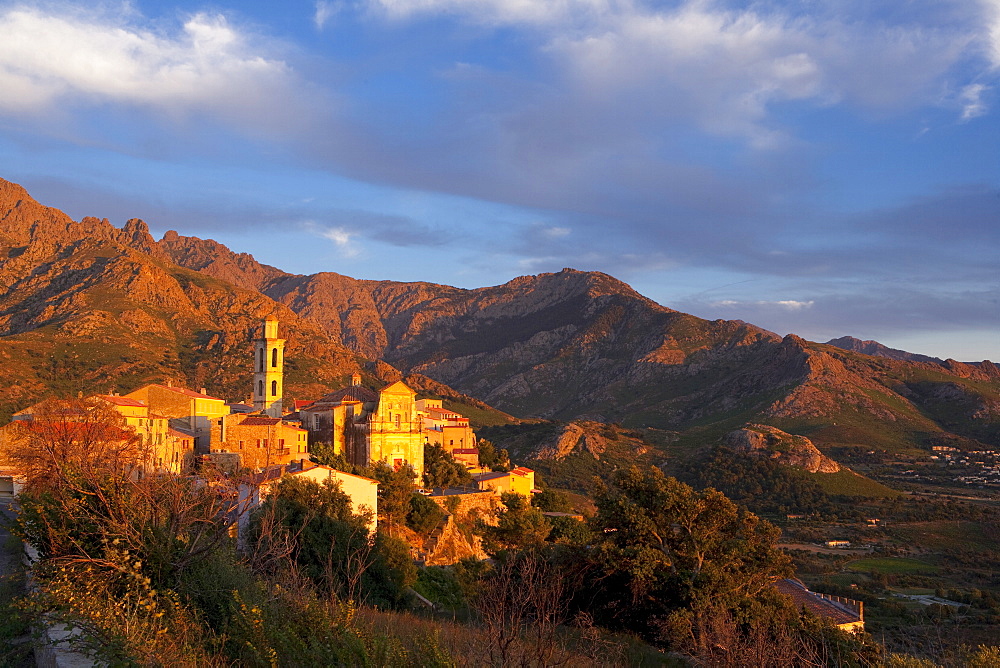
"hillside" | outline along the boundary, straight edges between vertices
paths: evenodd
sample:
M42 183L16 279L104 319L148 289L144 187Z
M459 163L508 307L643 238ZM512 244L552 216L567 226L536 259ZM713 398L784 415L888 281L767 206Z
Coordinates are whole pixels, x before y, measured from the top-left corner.
M7 414L47 394L71 394L115 389L127 391L144 382L171 379L232 399L247 397L251 332L267 314L275 312L282 321L282 334L288 341L287 392L311 396L362 367L363 359L330 338L321 329L258 292L236 288L222 280L172 264L159 249L142 221L131 220L122 230L94 217L75 222L59 211L39 205L18 186L0 180L0 333L2 337L0 379L7 389L0 404L0 413Z
M368 360L370 373L381 378L417 375L518 417L622 423L624 427L676 431L675 453L700 448L751 422L809 437L820 449L841 445L859 445L903 452L943 442L1000 444L1000 371L991 363L968 364L878 356L775 334L741 321L705 320L658 305L609 275L571 270L517 278L502 285L469 290L434 284L360 280L333 273L292 275L214 242L168 232L161 241L152 240L143 221L129 220L122 229L92 217L75 223L59 211L39 205L15 184L0 182L0 331L14 365L7 368L8 377L21 379L21 397L9 397L16 404L48 387L69 392L86 383L126 383L170 375L230 396L245 395L243 372L250 329L263 315L276 310L289 340L289 394L312 395L319 386L334 384ZM24 363L35 355L40 369Z

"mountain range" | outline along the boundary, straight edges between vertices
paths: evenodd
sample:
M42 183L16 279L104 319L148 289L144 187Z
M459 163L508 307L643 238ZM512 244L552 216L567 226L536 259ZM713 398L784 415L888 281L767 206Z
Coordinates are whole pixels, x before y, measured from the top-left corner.
M157 242L144 222L133 218L118 228L105 219L72 220L62 212L37 203L21 186L0 179L0 380L7 386L0 407L5 414L47 394L131 389L143 382L171 379L235 400L249 393L249 341L252 329L270 312L278 315L287 344L286 397L310 398L344 382L351 373L361 371L368 383L406 376L422 387L482 407L481 401L520 418L618 423L629 429L655 429L668 442L693 445L717 442L723 435L748 423L767 425L807 437L821 449L851 444L905 451L940 443L1000 445L1000 369L988 361L970 364L921 356L846 337L822 344L776 334L741 321L705 320L659 305L607 274L572 270L519 277L500 286L464 289L430 283L360 280L327 271L307 276L288 273L212 241L168 232Z

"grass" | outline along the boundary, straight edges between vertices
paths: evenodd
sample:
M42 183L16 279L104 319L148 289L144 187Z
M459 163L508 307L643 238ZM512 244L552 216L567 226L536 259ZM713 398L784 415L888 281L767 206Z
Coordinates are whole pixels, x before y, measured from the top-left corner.
M996 525L977 521L949 520L939 520L935 521L914 522L892 527L892 532L910 544L917 544L925 549L932 550L951 549L959 546L969 550L996 553L1000 553L1000 536L996 532Z
M933 574L937 572L937 567L919 560L900 557L876 557L861 559L850 563L846 566L850 570L862 572L875 572L887 574L905 575L922 574Z
M836 496L876 498L891 498L901 496L902 493L875 481L848 470L844 469L836 473L819 473L811 475L809 479L816 482L826 493Z

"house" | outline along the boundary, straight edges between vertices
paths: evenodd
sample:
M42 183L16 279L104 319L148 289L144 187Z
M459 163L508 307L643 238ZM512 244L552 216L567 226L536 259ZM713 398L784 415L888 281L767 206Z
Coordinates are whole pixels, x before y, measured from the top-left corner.
M204 388L198 392L175 386L169 380L166 385L150 384L124 395L124 397L141 401L147 405L152 413L168 418L170 427L193 436L196 449L199 453L209 452L211 420L229 414L230 411L224 400L207 395Z
M138 434L141 443L148 451L143 469L143 473L172 473L179 474L190 469L194 461L194 439L192 435L171 428L167 417L154 413L144 401L112 394L108 395L96 395L84 399L81 408L65 409L77 412L78 416L64 414L59 417L70 422L84 417L87 405L96 406L96 401L105 404L121 415L126 434ZM41 418L40 413L46 410L46 420L52 417L43 406L43 402L18 411L13 417L14 422L32 423Z
M180 474L191 469L194 462L194 446L195 440L193 435L170 427L168 418L150 411L149 406L144 402L132 398L113 395L98 395L97 398L107 403L124 417L126 425L139 434L150 451L149 462L146 468L147 472L168 473Z
M850 541L844 540L829 540L824 543L824 545L829 548L845 548L850 546Z
M832 595L822 594L810 590L798 579L783 579L778 581L773 585L779 592L790 597L799 609L803 609L816 616L833 621L842 630L852 632L862 632L864 628L864 606L863 602Z
M308 432L294 423L287 422L278 417L255 413L253 414L234 414L224 415L212 420L210 430L210 453L234 453L240 455L242 467L260 469L275 465L287 465L294 461L308 459Z
M245 535L251 513L257 507L266 499L274 485L285 476L293 476L307 479L322 485L327 479L336 482L342 491L350 498L352 511L356 514L370 511L371 517L369 525L370 532L374 532L377 527L378 500L377 493L379 482L372 479L343 472L327 466L319 465L304 460L287 465L274 465L266 468L241 485L239 490L240 514L238 523L240 536Z
M523 467L517 467L509 472L498 472L474 474L473 478L480 490L490 489L499 494L506 492L514 492L528 497L535 491L534 471Z
M476 436L470 426L469 419L455 412L442 407L442 399L421 399L416 402L416 406L421 418L422 428L426 442L437 445L454 455L454 449L474 449L476 445ZM476 463L478 467L478 458Z

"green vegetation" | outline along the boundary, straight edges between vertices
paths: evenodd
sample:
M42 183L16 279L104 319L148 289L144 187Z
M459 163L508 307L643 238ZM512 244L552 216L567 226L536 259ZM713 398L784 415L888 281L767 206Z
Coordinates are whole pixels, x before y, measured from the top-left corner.
M872 572L890 574L932 574L938 571L937 567L915 559L896 557L882 557L880 558L869 558L852 561L847 565L847 569L863 572Z
M815 483L827 493L831 495L846 497L887 498L899 497L902 493L875 481L846 469L833 473L818 473L811 476Z
M451 488L472 486L474 482L471 475L463 464L455 460L451 454L440 446L425 442L424 449L424 464L423 487L428 488Z

